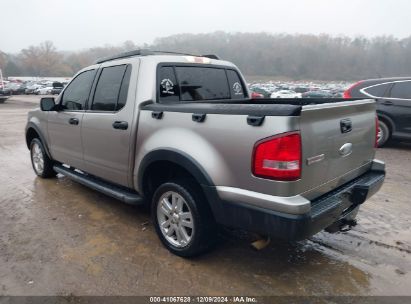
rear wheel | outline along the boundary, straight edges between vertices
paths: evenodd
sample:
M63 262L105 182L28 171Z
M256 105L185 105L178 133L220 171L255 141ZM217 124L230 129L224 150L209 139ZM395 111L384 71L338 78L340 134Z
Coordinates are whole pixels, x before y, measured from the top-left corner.
M53 170L53 161L48 157L46 153L43 145L40 139L35 138L31 141L30 148L31 160L34 171L37 175L43 178L48 178L56 176L57 173Z
M187 257L195 256L205 252L212 247L216 240L216 225L200 189L192 182L185 180L175 180L161 185L155 192L153 197L152 214L153 221L158 235L164 246L170 251L178 256Z
M390 130L386 123L380 120L379 120L378 124L379 122L377 137L377 143L378 147L381 147L389 140L390 136Z

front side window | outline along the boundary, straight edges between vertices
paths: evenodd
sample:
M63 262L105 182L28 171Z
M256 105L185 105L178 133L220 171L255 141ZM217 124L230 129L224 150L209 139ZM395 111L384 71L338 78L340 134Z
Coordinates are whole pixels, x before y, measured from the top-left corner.
M114 111L118 110L117 104L119 99L120 94L120 90L122 86L123 79L128 65L118 65L120 66L115 66L103 68L98 81L95 92L92 107L91 105L91 110L102 111ZM121 108L125 103L124 97L125 89L123 89L122 99L121 104Z
M391 88L390 97L393 98L407 99L411 99L411 81L406 81L408 82L400 82L394 83L393 87Z
M96 71L94 70L90 70L82 73L77 76L68 86L64 92L62 98L61 105L63 110L84 110L86 102L87 102L88 98L95 75Z
M220 99L230 99L230 93L225 69L192 67L180 67L176 67L177 78L179 82L180 94L181 101L215 100Z

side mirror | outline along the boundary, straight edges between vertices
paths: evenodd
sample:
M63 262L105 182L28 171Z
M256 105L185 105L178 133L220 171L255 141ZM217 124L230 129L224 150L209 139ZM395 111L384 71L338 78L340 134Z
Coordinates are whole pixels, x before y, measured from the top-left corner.
M43 97L45 98L41 98L40 103L40 107L42 111L53 111L55 109L55 105L56 106L54 97Z

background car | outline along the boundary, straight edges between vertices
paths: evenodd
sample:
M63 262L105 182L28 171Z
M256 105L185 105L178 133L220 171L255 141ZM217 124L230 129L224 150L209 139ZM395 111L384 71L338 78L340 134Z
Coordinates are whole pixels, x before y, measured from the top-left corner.
M45 85L41 87L40 87L36 89L35 88L34 94L39 95L50 95L53 89L53 86L51 85Z
M297 93L304 93L309 91L310 89L306 87L295 87L293 90Z
M0 103L2 103L6 100L11 96L11 90L0 84Z
M253 91L251 91L251 99L264 98L264 95L261 94Z
M378 147L383 146L387 141L391 139L411 141L411 77L398 77L396 78L385 78L364 80L356 83L346 90L343 94L344 98L372 98L376 99L377 105L377 113L379 122L378 139Z
M63 90L64 86L62 83L58 82L53 82L52 87L50 94L55 95L59 95L61 92Z
M268 91L260 87L250 87L250 90L253 94L253 92L258 94L262 95L263 98L270 98L271 93Z
M6 87L11 90L11 94L13 95L17 95L24 94L25 92L25 88L26 88L22 83L14 82L9 82Z
M335 97L334 94L329 91L321 90L317 90L313 91L309 91L302 94L302 97L305 98L330 98Z
M300 93L296 93L295 91L289 90L281 90L279 91L273 92L270 97L273 98L301 98L302 96L302 94Z
M43 87L43 85L41 84L33 83L35 84L28 85L25 90L25 94L35 94L36 89Z

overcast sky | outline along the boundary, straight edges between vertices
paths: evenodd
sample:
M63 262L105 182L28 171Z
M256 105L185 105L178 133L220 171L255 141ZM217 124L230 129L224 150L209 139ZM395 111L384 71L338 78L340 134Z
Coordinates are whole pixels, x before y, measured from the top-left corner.
M0 50L14 53L30 45L36 45L45 40L52 40L59 50L76 50L108 44L117 45L127 40L140 44L153 42L155 38L181 33L205 33L219 30L230 32L312 33L314 34L325 33L335 35L343 34L350 36L363 35L367 36L392 35L401 38L411 35L411 0L254 0L250 1L218 0L197 1L193 0L152 0L148 1L124 0L0 0L1 21L2 27L0 42Z

